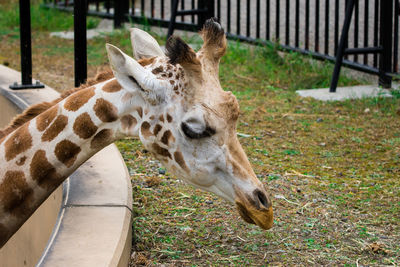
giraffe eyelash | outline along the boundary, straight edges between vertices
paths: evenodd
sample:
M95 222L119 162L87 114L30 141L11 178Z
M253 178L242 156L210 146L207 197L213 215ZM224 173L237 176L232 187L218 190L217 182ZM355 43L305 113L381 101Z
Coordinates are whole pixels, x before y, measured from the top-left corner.
M191 139L198 139L208 137L210 137L215 134L216 130L208 126L206 126L206 128L202 133L198 133L194 131L184 122L182 122L181 126L182 130L187 137Z

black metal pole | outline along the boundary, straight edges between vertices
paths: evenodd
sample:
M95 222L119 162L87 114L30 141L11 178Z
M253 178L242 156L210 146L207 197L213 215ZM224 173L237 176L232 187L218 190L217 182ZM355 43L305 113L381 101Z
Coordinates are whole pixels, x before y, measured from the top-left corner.
M125 14L129 13L129 1L127 0L120 0L118 1L114 1L114 28L121 28L122 26L122 24L125 20Z
M31 26L30 5L30 1L22 0L19 1L20 11L20 38L21 46L20 44L21 54L21 71L22 77L21 81L23 85L32 84L32 75L31 40Z
M176 17L177 10L179 1L177 0L172 0L171 7L171 16L169 24L168 32L167 37L167 39L173 34L175 25Z
M36 84L32 84L32 59L31 36L31 27L30 4L30 0L20 0L19 3L20 32L20 41L21 63L21 82L20 86L16 81L10 88L16 90L20 89L37 88L43 88L44 86L38 80Z
M86 25L86 17L87 9L86 0L78 0L74 2L74 55L75 87L77 87L81 84L85 82L87 78L87 60Z
M334 70L331 81L330 90L331 94L332 93L336 92L341 66L343 62L343 58L349 30L352 15L354 7L355 2L354 1L356 0L348 0L347 3L345 18L343 27L339 43L339 46L336 55L336 60Z
M382 53L379 60L379 85L385 88L391 88L391 84L392 80L391 76L387 75L387 73L391 72L392 68L392 38L393 30L392 32L393 22L393 0L380 0L380 44L383 49Z

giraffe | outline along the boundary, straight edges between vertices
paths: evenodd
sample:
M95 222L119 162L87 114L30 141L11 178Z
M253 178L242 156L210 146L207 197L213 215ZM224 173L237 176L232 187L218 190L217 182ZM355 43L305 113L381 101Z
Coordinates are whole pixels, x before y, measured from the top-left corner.
M178 37L173 36L166 42L166 54L162 50L156 40L147 33L138 29L131 29L131 37L135 60L110 43L106 47L112 72L100 73L97 78L78 88L68 91L51 103L42 103L29 108L0 133L0 249L7 241L54 190L82 164L100 150L114 141L126 137L137 137L150 152L173 174L196 187L213 193L236 205L238 212L245 221L267 229L272 227L273 215L271 202L263 185L257 178L237 138L236 124L239 114L239 105L233 94L222 89L218 77L219 62L227 47L226 37L222 28L214 19L209 19L200 32L204 44L197 53Z

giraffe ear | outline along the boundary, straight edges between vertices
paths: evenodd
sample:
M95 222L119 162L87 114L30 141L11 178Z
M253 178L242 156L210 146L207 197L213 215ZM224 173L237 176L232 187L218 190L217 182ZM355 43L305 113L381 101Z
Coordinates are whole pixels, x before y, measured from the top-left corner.
M153 105L157 104L165 99L165 88L172 86L164 80L158 80L155 75L148 70L144 68L135 60L124 53L116 47L110 44L106 44L106 47L110 63L112 69L115 77L124 89L131 91L138 91L146 101Z
M138 60L144 58L148 58L156 56L165 56L159 45L155 39L149 34L148 33L137 28L131 28L130 30L131 42L132 43L133 53L134 57Z

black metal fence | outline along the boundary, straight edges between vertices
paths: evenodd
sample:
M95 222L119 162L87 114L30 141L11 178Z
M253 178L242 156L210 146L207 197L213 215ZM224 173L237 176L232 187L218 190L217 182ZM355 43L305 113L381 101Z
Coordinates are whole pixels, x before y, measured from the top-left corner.
M207 17L216 16L226 30L228 38L254 43L262 43L271 42L279 44L282 49L308 54L316 58L335 61L335 56L338 50L341 30L344 22L346 3L350 0L213 0L180 0L178 5L180 10L194 9L212 4L213 8L208 8ZM354 9L349 28L349 34L346 40L343 64L355 69L370 73L379 75L381 85L390 86L391 78L398 75L398 58L399 4L398 0L351 0L354 4ZM170 23L172 5L174 0L120 0L116 1L106 0L83 0L77 2L76 16L83 16L84 18L75 18L75 22L81 25L75 25L78 49L86 51L86 45L81 45L86 36L80 29L84 28L85 14L114 19L114 27L120 27L124 21L168 27ZM194 31L199 30L205 18L189 12L180 12L181 16L176 17L175 28ZM43 6L73 12L73 1L45 0ZM76 82L78 84L86 79L86 67L78 68L79 72L85 72ZM85 57L85 53L76 50L76 57L80 55ZM82 65L86 59L75 64Z

